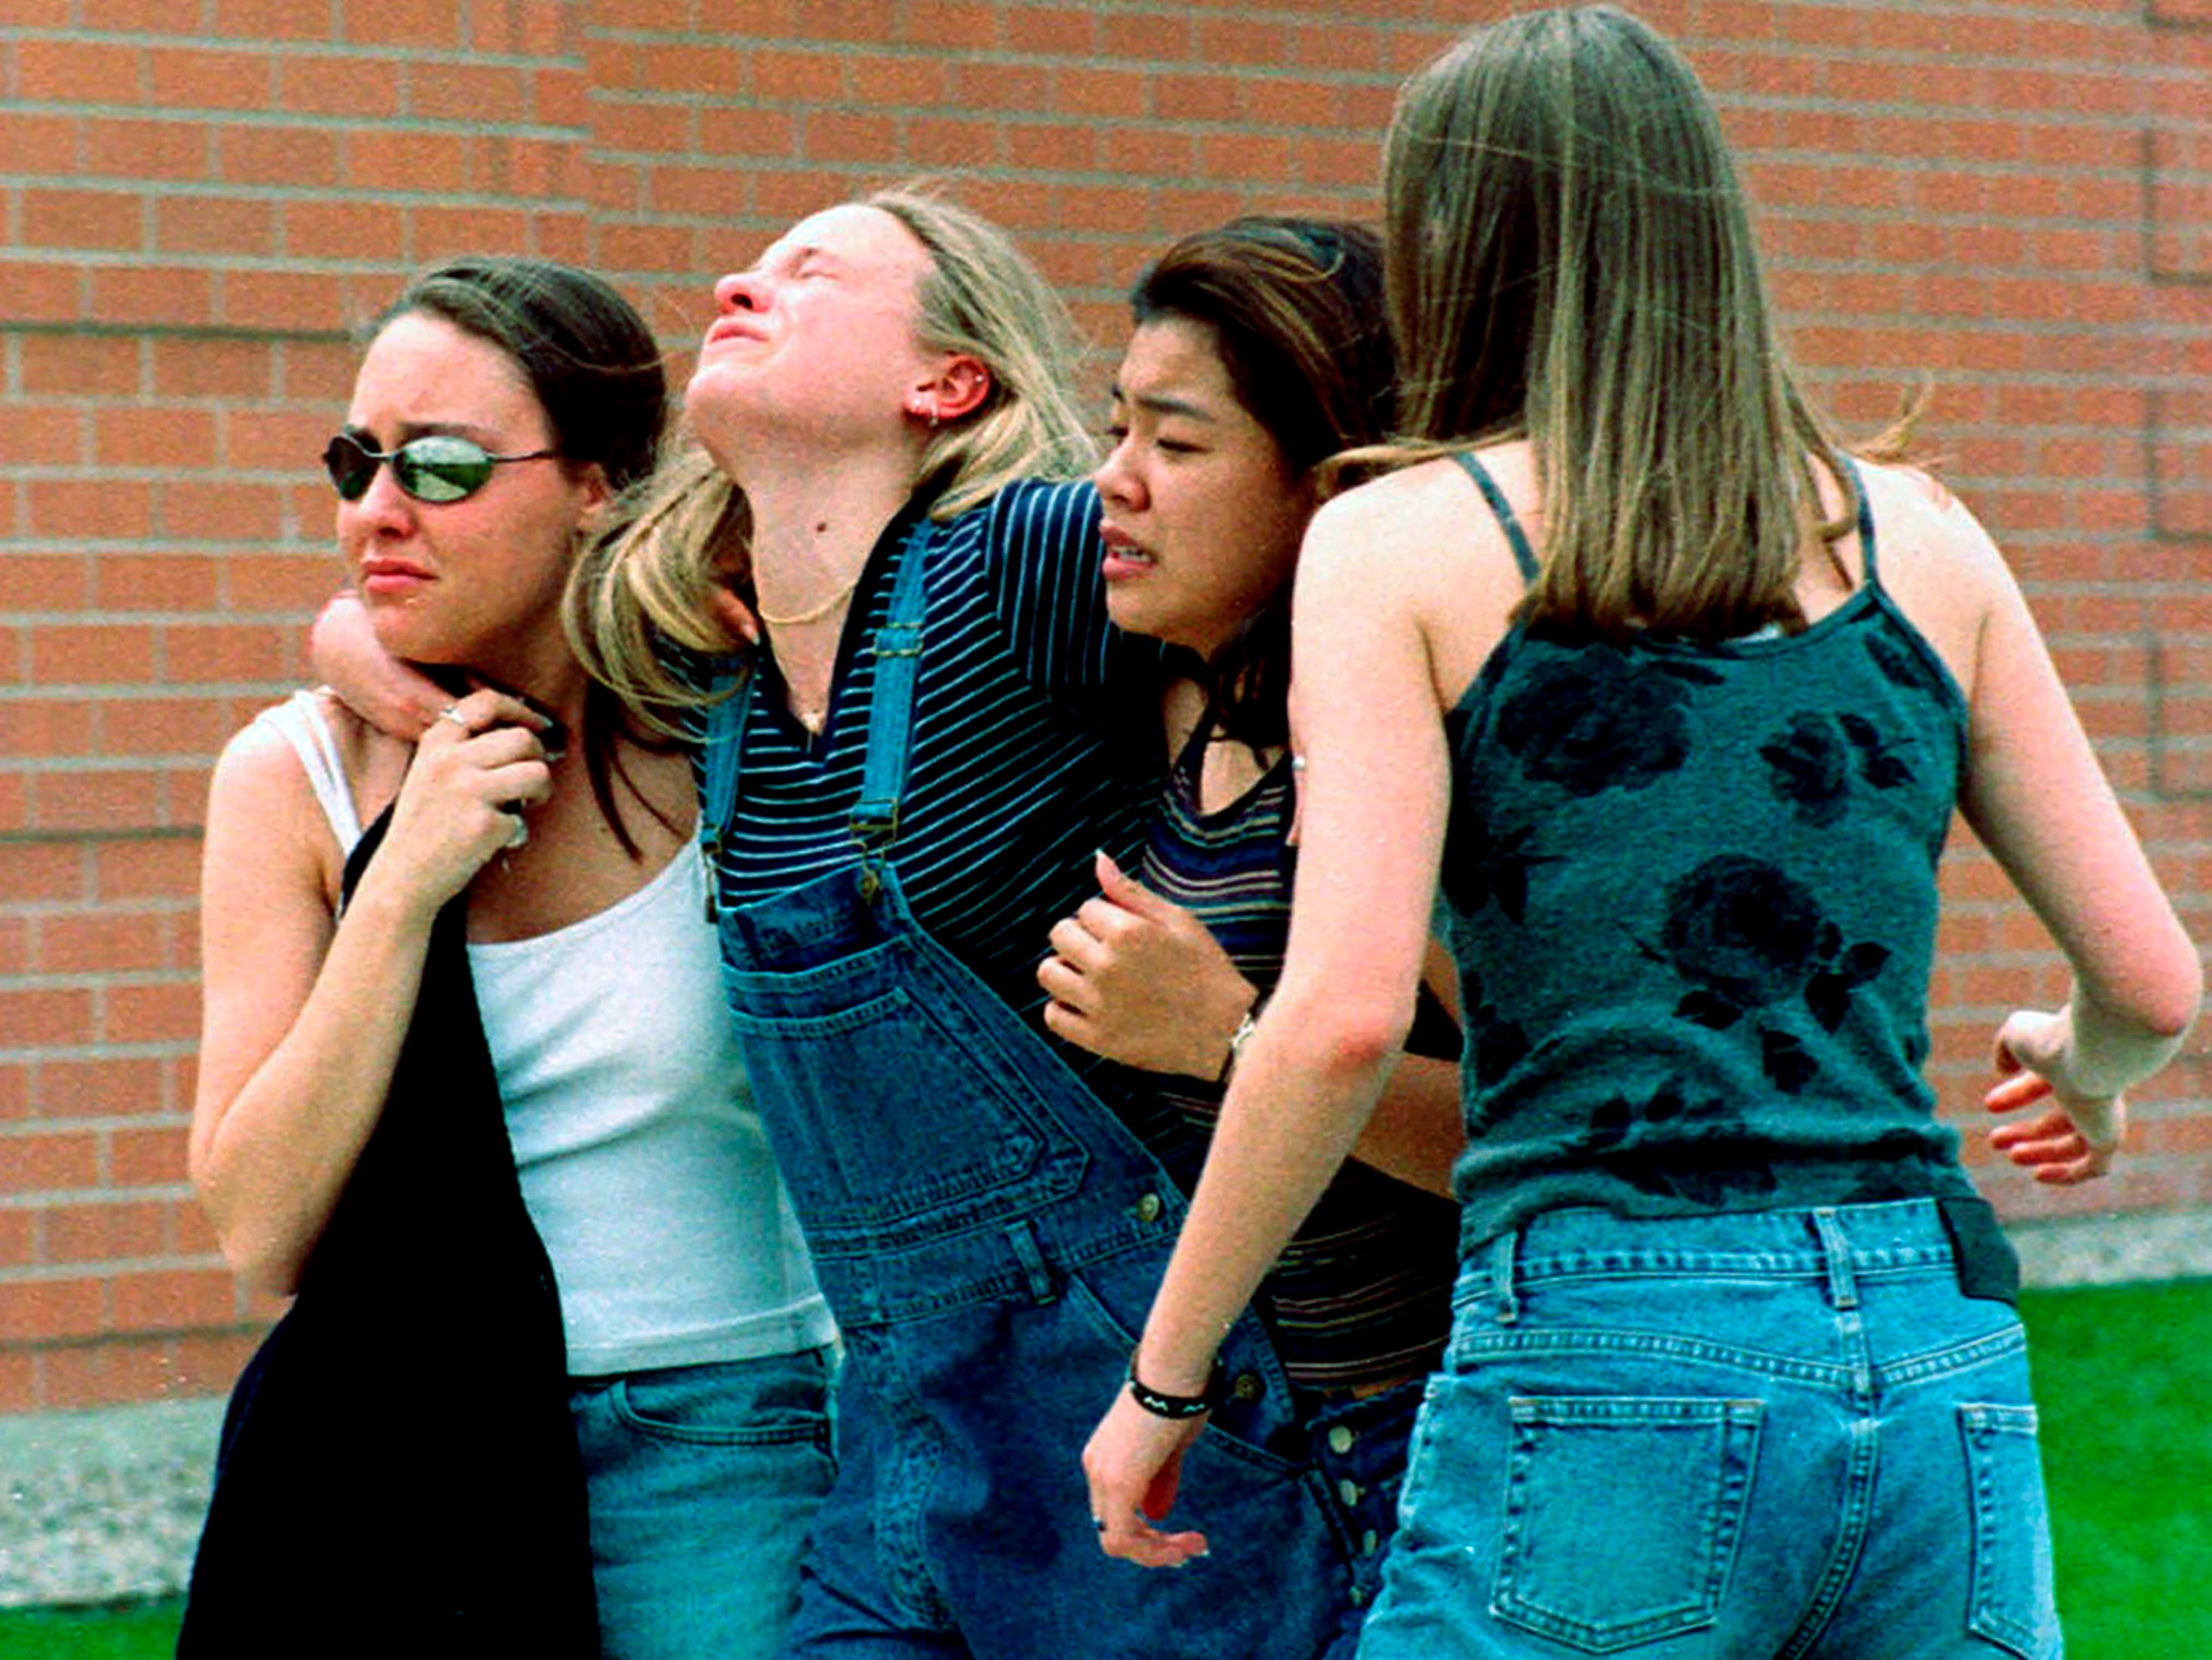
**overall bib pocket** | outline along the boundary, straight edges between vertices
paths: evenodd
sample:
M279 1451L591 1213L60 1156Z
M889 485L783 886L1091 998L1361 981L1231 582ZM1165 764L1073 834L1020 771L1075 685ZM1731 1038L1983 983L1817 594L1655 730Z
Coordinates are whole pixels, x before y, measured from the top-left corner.
M972 1230L1073 1192L1085 1161L1018 1070L994 1064L995 1047L981 1032L962 1032L945 1008L914 996L895 971L900 948L894 943L808 973L772 976L787 997L800 980L831 980L854 1000L839 1006L823 999L812 1014L756 1012L768 1000L747 996L749 974L728 970L735 1024L778 1159L816 1256L870 1256Z

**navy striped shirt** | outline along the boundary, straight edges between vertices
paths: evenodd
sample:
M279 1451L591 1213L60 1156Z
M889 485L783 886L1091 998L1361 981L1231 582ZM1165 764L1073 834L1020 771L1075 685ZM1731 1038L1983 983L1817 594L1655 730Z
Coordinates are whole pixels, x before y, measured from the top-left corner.
M1458 1208L1451 1201L1414 1189L1363 1164L1347 1161L1277 1262L1262 1288L1259 1303L1291 1381L1313 1389L1368 1386L1425 1373L1440 1364L1450 1322L1450 1297L1457 1266ZM1175 768L1149 836L1141 875L1146 885L1195 914L1242 973L1265 994L1279 979L1288 934L1295 857L1290 839L1295 809L1294 773L1287 754L1235 802L1209 813L1201 806L1203 768L1212 721L1201 720ZM1194 1134L1211 1138L1224 1091L1212 1080L1164 1076L1160 1089ZM1447 1012L1425 992L1409 1052L1456 1059L1459 1035Z
M1019 482L938 528L927 572L927 624L916 693L911 756L892 863L918 923L1040 1031L1043 995L1034 977L1051 926L1097 892L1093 852L1133 859L1163 776L1156 733L1161 648L1113 628L1104 603L1097 494L1088 483ZM724 906L750 906L855 860L847 819L859 795L875 679L875 644L919 502L887 527L870 556L845 625L824 728L817 737L788 714L784 690L766 654L751 686L742 787L721 849L716 886ZM1129 1105L1127 1075L1052 1039L1064 1056L1118 1105Z

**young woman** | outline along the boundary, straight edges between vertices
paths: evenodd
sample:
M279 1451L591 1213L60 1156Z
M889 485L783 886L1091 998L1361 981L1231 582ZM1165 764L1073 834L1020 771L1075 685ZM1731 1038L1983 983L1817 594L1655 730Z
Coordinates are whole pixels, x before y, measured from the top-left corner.
M413 283L378 322L325 462L337 494L337 541L379 642L447 682L447 703L412 744L374 732L328 695L305 693L258 718L227 747L210 799L204 887L205 1015L191 1156L193 1180L234 1267L253 1284L299 1297L238 1389L184 1627L185 1652L766 1655L781 1633L806 1521L830 1477L825 1346L834 1338L719 1005L700 867L685 856L694 806L687 755L645 734L580 667L560 616L570 569L617 493L650 472L666 407L656 344L632 308L598 278L550 262L478 258L449 264Z
M1658 1654L2054 1655L2059 1651L2024 1345L2009 1298L2011 1260L1921 1081L1939 848L1955 804L2051 929L2076 975L2067 1009L2014 1014L1998 1031L1993 1110L2045 1106L1994 1140L2046 1181L2100 1173L2119 1140L2124 1089L2171 1056L2197 1008L2201 970L2097 767L2015 585L1966 509L1904 469L1845 458L1779 367L1742 200L1711 106L1679 55L1634 19L1602 9L1532 14L1476 31L1408 85L1386 152L1390 295L1407 372L1401 424L1431 455L1322 509L1300 566L1295 712L1308 758L1297 907L1285 974L1241 1060L1190 1219L1136 1355L1154 1389L1200 1394L1216 1343L1350 1144L1407 1017L1440 867L1468 1026L1462 1267L1450 1351L1421 1415L1395 1545L1364 1656ZM1206 1440L1121 1397L1085 1456L1108 1552L1157 1566L1188 1560L1198 1538L1152 1525L1142 1501Z
M720 920L725 981L759 1101L849 1353L840 1398L840 1478L815 1527L789 1651L984 1657L1318 1655L1339 1628L1353 1586L1344 1525L1312 1473L1298 1402L1258 1322L1237 1321L1226 1340L1236 1381L1218 1442L1199 1456L1221 1537L1213 1563L1168 1582L1101 1560L1080 1480L1060 1450L1119 1376L1185 1206L1176 1174L1194 1167L1194 1139L1144 1080L1049 1037L1036 973L1048 929L1090 896L1096 851L1128 860L1162 781L1157 727L1160 650L1112 629L1103 595L1097 493L1078 476L1094 459L1067 395L1066 319L1047 284L992 227L939 199L894 192L828 210L793 226L748 270L723 278L685 405L705 462L678 471L593 575L593 663L618 684L680 703L690 693L649 649L655 639L709 650L732 628L758 642L720 683L704 754L702 840Z
M1160 1074L1161 1092L1200 1133L1209 1133L1239 1039L1280 968L1295 860L1296 776L1287 721L1291 578L1323 459L1388 432L1394 364L1382 313L1381 245L1374 232L1346 222L1251 217L1179 240L1140 278L1131 296L1136 326L1113 385L1113 449L1095 476L1103 506L1108 610L1119 624L1175 646L1162 704L1170 775L1132 877L1101 857L1102 892L1053 930L1054 953L1039 969L1048 1027L1083 1048ZM1268 1278L1260 1306L1306 1420L1318 1474L1347 1505L1356 1555L1355 1609L1332 1652L1350 1655L1389 1538L1419 1386L1443 1355L1455 1254L1456 1208L1443 1197L1459 1144L1456 1025L1434 999L1363 1140Z

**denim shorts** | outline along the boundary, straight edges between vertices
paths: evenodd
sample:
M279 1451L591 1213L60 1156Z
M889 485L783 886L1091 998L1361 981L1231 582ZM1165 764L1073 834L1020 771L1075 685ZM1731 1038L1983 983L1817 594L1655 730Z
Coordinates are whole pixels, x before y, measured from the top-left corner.
M1933 1201L1646 1221L1585 1210L1553 1212L1475 1250L1462 1269L1448 1363L1429 1385L1410 1459L1396 1537L1359 1652L1364 1660L1620 1654L1634 1659L2052 1660L2060 1654L2045 1505L2022 1331L2007 1302L1962 1294L1948 1235Z
M604 1655L611 1660L764 1660L775 1652L795 1599L799 1557L814 1513L835 1473L830 1389L835 1366L832 1351L811 1348L797 1353L574 1380L571 1407L586 1475L592 1549Z

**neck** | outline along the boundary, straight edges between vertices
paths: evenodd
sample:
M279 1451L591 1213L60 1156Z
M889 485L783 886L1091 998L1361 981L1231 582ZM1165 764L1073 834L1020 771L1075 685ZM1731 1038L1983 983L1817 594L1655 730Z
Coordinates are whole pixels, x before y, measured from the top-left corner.
M914 487L915 456L908 448L876 453L834 455L794 470L749 468L737 481L746 493L750 511L753 577L760 611L769 617L840 613L836 601L856 583L879 536L906 503Z
M486 658L460 668L459 673L520 696L538 708L559 720L571 736L580 730L589 678L565 647L556 656L550 654L533 660L524 657Z

